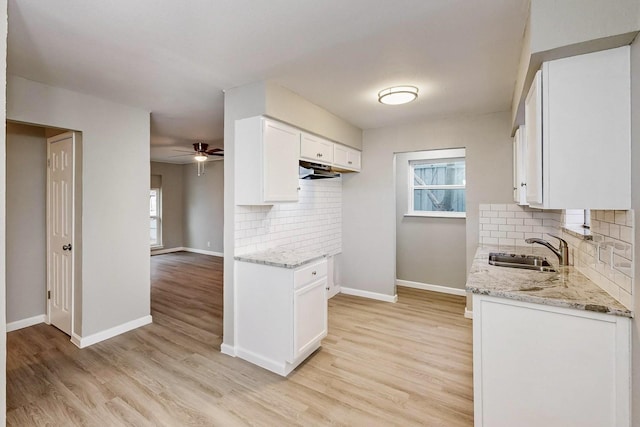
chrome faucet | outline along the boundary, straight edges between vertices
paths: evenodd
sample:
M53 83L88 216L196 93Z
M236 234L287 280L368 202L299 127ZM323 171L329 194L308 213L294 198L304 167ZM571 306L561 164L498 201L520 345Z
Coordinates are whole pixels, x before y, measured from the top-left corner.
M546 247L552 251L558 258L560 266L565 266L569 265L569 256L568 245L566 241L559 237L553 234L547 233L550 236L555 238L559 240L559 248L557 249L550 243L544 239L538 238L529 238L524 241L530 244L537 243L542 245Z

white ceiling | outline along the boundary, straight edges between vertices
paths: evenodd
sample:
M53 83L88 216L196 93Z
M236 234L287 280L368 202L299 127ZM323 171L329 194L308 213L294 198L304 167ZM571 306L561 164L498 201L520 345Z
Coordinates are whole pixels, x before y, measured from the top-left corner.
M436 116L509 110L528 9L528 0L191 0L187 1L147 0L76 1L9 0L8 73L41 82L82 92L151 111L152 158L165 160L176 149L191 149L191 143L202 140L221 147L223 132L223 90L269 78L364 129L380 127ZM377 103L377 91L396 84L411 84L420 87L420 99L410 104L392 107Z

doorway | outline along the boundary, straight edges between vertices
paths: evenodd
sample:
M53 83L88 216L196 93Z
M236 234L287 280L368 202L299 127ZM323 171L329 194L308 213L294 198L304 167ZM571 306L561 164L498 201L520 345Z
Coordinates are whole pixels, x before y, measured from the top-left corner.
M73 155L73 150L81 145L81 133L7 121L7 144L7 259L6 278L7 328L8 332L41 323L50 323L70 336L79 331L74 325L74 296L73 279L79 277L81 255L80 251L78 227L80 223L78 200L73 197L80 187L80 183L72 179L79 169L78 152ZM52 193L48 180L50 172L47 160L53 156L65 163L66 173L71 171L71 179L56 180L56 189L58 200L57 204L48 203L48 193ZM50 229L48 217L54 220L68 220L66 224L60 221L57 227L57 236L69 240L60 245L49 234ZM60 202L67 199L64 212L55 214L49 209L62 207ZM56 284L49 285L48 281L52 276L57 278ZM52 245L61 247L56 251L50 251ZM52 300L47 299L51 290ZM49 146L55 148L49 153ZM75 294L79 291L76 284Z

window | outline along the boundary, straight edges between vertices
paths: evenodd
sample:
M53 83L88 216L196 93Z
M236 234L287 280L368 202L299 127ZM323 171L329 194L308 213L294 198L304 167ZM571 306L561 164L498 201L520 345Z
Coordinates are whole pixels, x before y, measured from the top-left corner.
M152 248L157 248L162 246L161 210L161 190L158 188L152 188L150 191L150 244Z
M433 150L425 153L425 158L409 161L409 207L407 215L413 216L457 217L462 218L466 217L465 149L454 149L450 150Z

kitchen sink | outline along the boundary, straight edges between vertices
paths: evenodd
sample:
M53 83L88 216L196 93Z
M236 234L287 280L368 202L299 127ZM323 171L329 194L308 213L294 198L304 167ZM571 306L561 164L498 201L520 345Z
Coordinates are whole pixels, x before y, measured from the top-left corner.
M557 272L550 263L549 263L545 257L530 255L522 255L506 253L495 253L493 252L489 254L488 264L495 266L517 268L522 269L533 270L543 272Z

